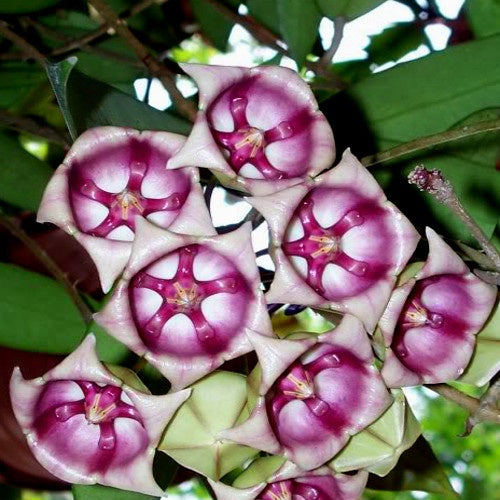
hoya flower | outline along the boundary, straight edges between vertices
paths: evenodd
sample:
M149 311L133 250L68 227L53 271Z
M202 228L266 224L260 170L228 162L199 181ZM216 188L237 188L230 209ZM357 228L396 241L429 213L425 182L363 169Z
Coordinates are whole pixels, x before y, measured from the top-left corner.
M392 399L375 367L369 338L360 321L353 316L346 315L336 328L318 337L317 344L310 347L316 340L309 337L302 340L274 339L255 334L251 335L252 342L259 357L262 373L259 396L249 419L241 425L221 432L219 436L275 454L282 454L306 471L317 468L331 458L345 446L351 435L358 433L380 416L390 404Z
M491 312L496 298L496 289L481 280L470 272L465 264L441 238L432 229L427 228L426 233L429 245L429 256L423 267L415 277L395 289L379 324L387 349L382 374L389 388L428 383L442 383L457 379L463 373L471 358L475 343L475 336L483 326Z
M18 367L13 372L10 390L13 409L19 423L37 460L51 473L64 481L77 484L101 484L152 495L161 495L162 491L153 480L152 466L155 449L166 425L178 408L189 396L190 391L186 390L162 396L152 396L134 389L112 374L99 362L95 349L95 338L91 333L78 348L58 365L41 377L25 381Z
M162 227L168 227L174 231L196 234L213 234L213 230L198 181L198 171L192 167L173 171L166 171L167 160L184 145L185 138L179 135L160 131L141 131L118 127L98 127L87 131L77 139L49 183L44 194L37 218L38 222L52 222L74 236L85 248L96 264L103 290L107 292L123 269L130 255L131 243L134 238L136 217L141 216Z
M269 224L271 235L271 253L276 265L276 275L266 298L269 303L294 303L329 308L355 315L363 321L368 331L372 332L387 303L396 279L415 249L419 237L414 227L398 209L387 200L381 188L363 165L347 150L339 164L331 170L317 177L272 195L249 198L250 203L263 214Z
M322 467L312 471L304 471L291 462L286 462L281 456L258 458L235 480L232 486L210 480L209 482L216 495L217 500L355 500L359 499L366 484L368 476L368 472L359 472L353 475L336 474L328 467Z
M227 360L253 350L246 333L249 329L272 335L271 325L262 293L259 288L260 280L251 243L251 227L249 223L237 230L220 236L200 237L175 234L160 228L142 219L137 221L137 234L129 263L109 303L96 317L96 321L137 354L143 356L160 370L176 388L184 387L218 367Z
M333 133L324 115L319 111L317 103L309 87L294 71L281 67L262 66L250 69L246 68L181 64L182 68L195 80L199 88L199 100L200 110L191 133L182 149L168 162L168 168L179 168L187 165L210 168L226 186L256 194L269 193L297 183L306 176L315 175L331 165L335 156Z

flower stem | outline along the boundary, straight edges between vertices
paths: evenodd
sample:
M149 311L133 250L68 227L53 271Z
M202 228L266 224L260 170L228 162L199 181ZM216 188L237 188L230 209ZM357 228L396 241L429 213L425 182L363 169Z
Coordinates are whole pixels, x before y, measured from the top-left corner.
M471 234L475 238L492 262L496 270L500 272L500 255L495 247L489 240L485 234L466 210L461 203L449 180L444 177L441 171L437 169L427 170L423 165L419 165L408 175L408 183L416 185L422 191L428 192L439 202L446 206L460 219Z
M435 134L423 137L417 139L397 146L388 150L363 157L360 161L366 166L371 166L410 154L414 152L461 139L482 133L500 130L500 119L495 120L486 121L471 125L464 126Z
M69 280L66 275L48 253L20 227L16 224L8 217L0 212L0 225L4 226L11 234L22 242L45 267L64 288L79 311L85 323L89 325L92 320L92 312L83 300L74 286Z

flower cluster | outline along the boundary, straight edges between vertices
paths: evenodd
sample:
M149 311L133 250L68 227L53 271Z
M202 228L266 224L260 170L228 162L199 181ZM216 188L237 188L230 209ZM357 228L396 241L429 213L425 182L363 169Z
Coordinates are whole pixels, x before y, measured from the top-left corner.
M218 499L279 500L301 498L354 500L360 496L370 471L384 476L419 434L401 391L389 391L406 385L447 382L459 378L471 360L475 337L491 313L496 294L494 288L478 279L436 233L428 228L429 257L415 276L399 277L413 254L420 236L410 222L387 198L369 171L347 149L337 165L331 168L335 155L333 135L308 86L289 69L265 67L250 69L183 64L200 88L200 110L189 137L105 126L87 131L78 139L48 185L37 220L53 222L75 236L95 261L104 292L119 278L106 306L94 317L98 324L161 372L173 387L167 396L150 396L144 386L131 388L97 361L92 335L62 363L39 379L27 381L15 370L10 387L14 411L36 457L49 471L66 481L84 484L98 483L151 494L161 493L152 476L152 458L157 447L185 466L207 476ZM196 168L210 168L223 185L250 194L249 203L263 215L270 228L270 254L277 268L269 290L264 294L252 244L250 223L220 236L211 223ZM267 305L290 303L338 313L343 320L321 336L304 331L282 339L274 333ZM255 350L259 362L248 377L215 369L225 362ZM219 479L252 459L252 463L230 486ZM378 435L377 451L363 452L366 442ZM379 425L380 429L364 438L364 429ZM379 340L377 361L371 348L378 336Z

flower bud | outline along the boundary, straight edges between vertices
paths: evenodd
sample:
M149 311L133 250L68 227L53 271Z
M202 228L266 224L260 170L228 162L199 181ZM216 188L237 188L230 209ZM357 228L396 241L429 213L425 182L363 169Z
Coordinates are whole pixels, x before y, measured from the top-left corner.
M283 67L262 66L250 69L246 68L181 64L182 68L195 80L199 88L200 109L192 131L185 144L176 156L169 161L168 168L176 168L184 166L196 166L209 168L229 187L257 194L269 193L297 183L307 175L315 175L331 165L335 156L333 134L309 87L295 72Z
M152 473L152 464L155 450L165 426L179 407L189 396L190 391L186 390L162 396L152 396L126 385L118 378L105 369L98 359L95 350L95 338L91 333L78 348L58 365L41 377L31 380L24 380L18 367L12 375L10 391L13 409L19 423L26 436L31 450L39 462L52 474L65 481L77 484L101 484L152 495L161 495L162 491L155 483Z
M387 349L382 374L389 388L430 383L442 383L457 379L463 373L471 358L474 349L475 337L490 315L496 296L495 287L487 284L471 273L464 263L442 239L432 229L428 228L426 232L429 244L429 256L423 267L414 278L395 289L379 324Z
M122 272L129 257L135 232L135 221L137 216L141 216L162 227L168 227L174 231L195 234L213 234L214 232L198 180L198 171L193 168L181 169L175 172L165 170L167 161L184 143L185 137L176 134L157 131L139 131L127 128L113 127L99 127L87 131L77 139L49 183L44 194L37 218L38 222L52 222L74 236L86 249L96 264L103 290L107 292L118 275Z
M395 282L396 276L403 268L414 251L419 237L413 226L395 206L388 201L376 181L353 155L347 150L338 166L316 178L268 196L249 198L250 203L263 214L269 224L272 241L271 255L276 263L276 275L266 298L269 303L291 303L327 307L355 315L363 321L368 331L372 332L386 305Z
M230 233L212 237L198 237L171 233L142 220L138 220L136 238L130 260L123 277L105 308L96 315L96 321L137 354L143 356L170 380L174 388L182 388L214 370L226 360L234 358L252 350L246 334L249 329L272 335L271 325L262 293L259 288L259 277L251 242L251 227L249 223Z

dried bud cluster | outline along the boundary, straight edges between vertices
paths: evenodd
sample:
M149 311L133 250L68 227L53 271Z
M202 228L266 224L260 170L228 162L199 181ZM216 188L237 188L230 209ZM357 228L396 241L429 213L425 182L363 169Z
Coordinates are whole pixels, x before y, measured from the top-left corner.
M335 157L333 134L308 86L289 69L266 67L250 69L183 64L200 88L200 110L189 138L163 132L142 132L110 126L89 130L77 140L45 191L38 220L53 222L75 236L95 261L104 292L119 278L108 303L94 318L104 329L162 372L176 392L155 397L127 386L99 363L91 335L63 363L40 378L28 382L15 370L11 390L14 411L36 457L48 470L65 481L84 484L98 483L151 494L161 494L152 477L152 457L157 447L185 466L209 477L217 499L281 499L354 500L360 496L370 471L384 476L395 464L400 454L414 442L419 431L401 393L387 390L411 384L446 382L458 378L472 357L475 337L493 308L495 290L478 279L434 232L428 229L429 258L417 276L396 287L397 279L415 250L419 236L412 224L387 198L368 170L347 150L338 165L328 170ZM253 195L247 200L266 218L271 232L270 254L276 265L275 279L264 297L252 247L250 223L224 235L217 235L204 202L197 167L210 168L224 185ZM266 304L289 303L338 311L344 318L333 330L318 336L307 333L279 339L273 332ZM248 377L216 370L222 363L255 350L259 363ZM410 179L421 188L446 197L447 186L437 171L427 172L419 166ZM375 366L370 336L379 324L387 350L381 372ZM230 486L219 479L262 451L276 456L256 459ZM339 471L359 471L348 477Z

